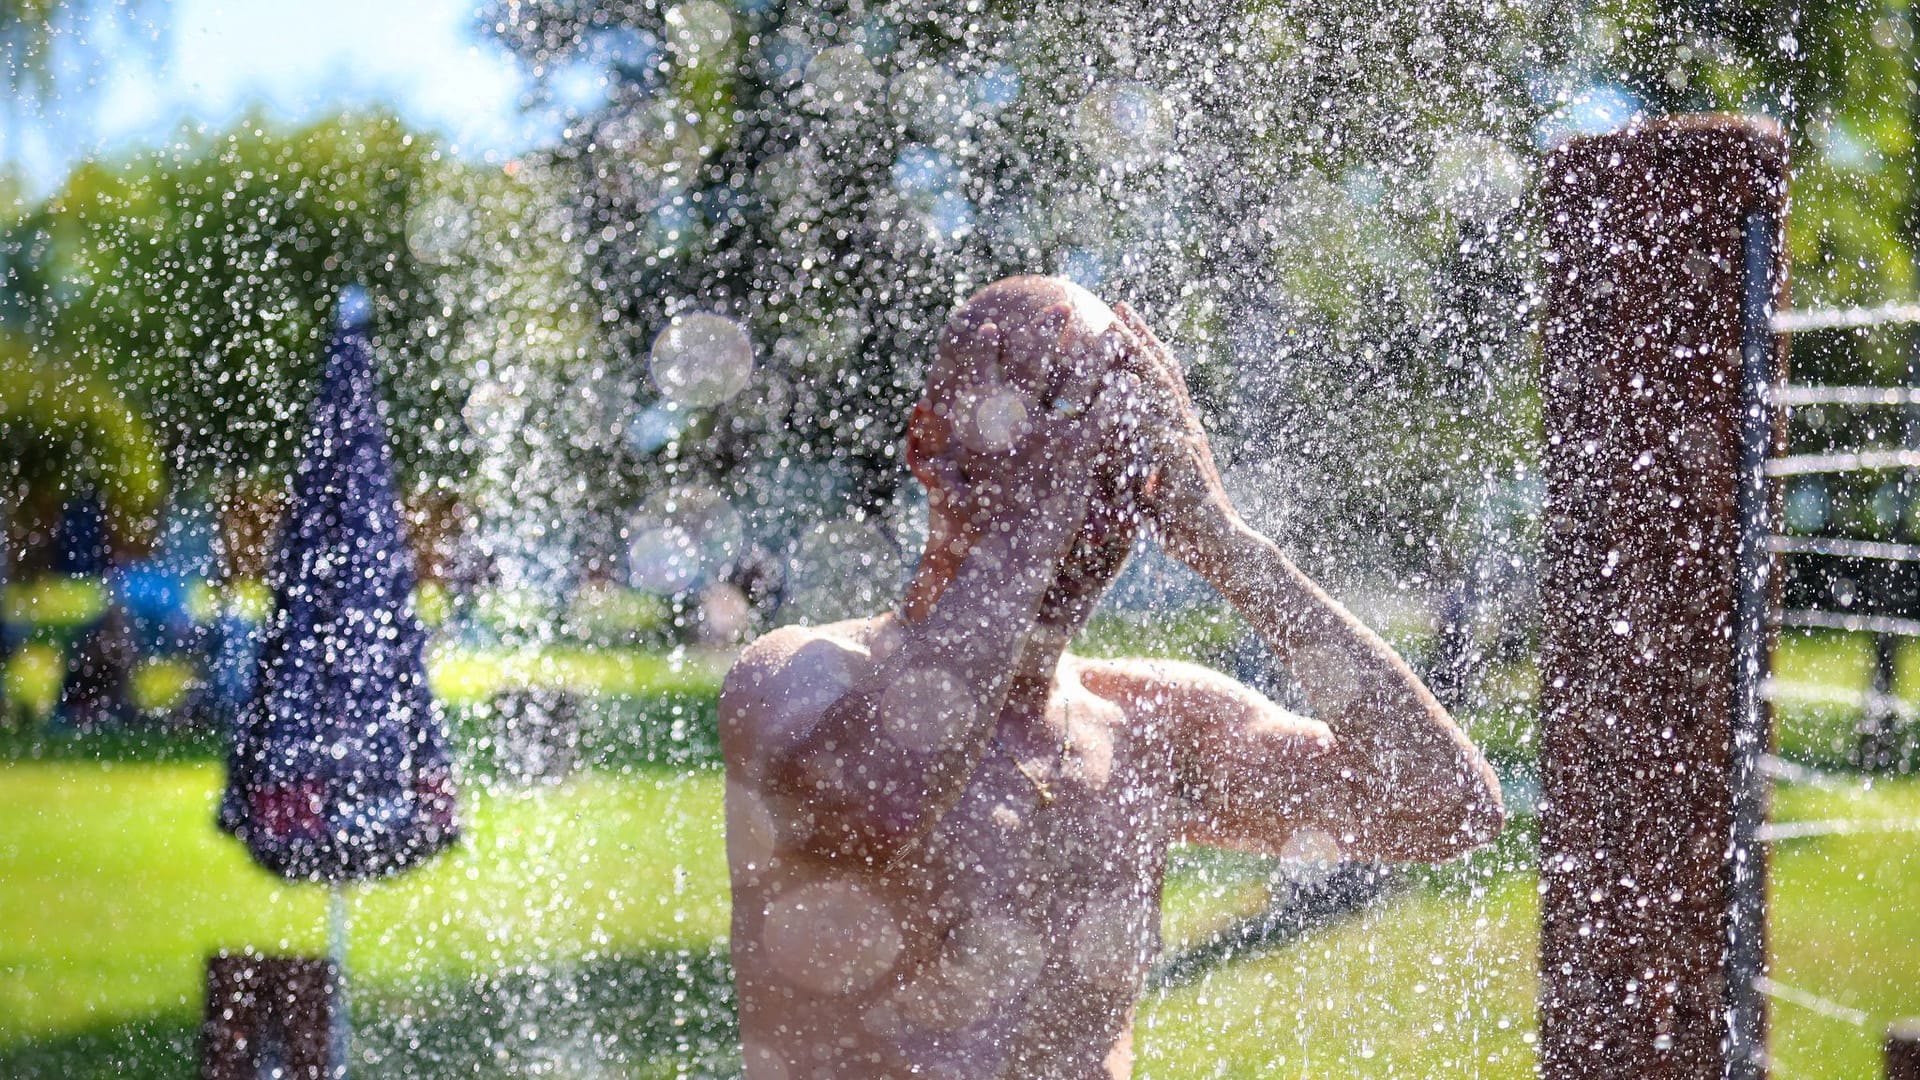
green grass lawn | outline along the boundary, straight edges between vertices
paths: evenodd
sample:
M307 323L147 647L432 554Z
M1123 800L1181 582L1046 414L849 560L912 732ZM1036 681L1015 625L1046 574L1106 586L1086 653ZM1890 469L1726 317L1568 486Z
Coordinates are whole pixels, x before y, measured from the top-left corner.
M212 827L221 771L203 763L87 764L61 761L0 764L0 1008L0 1047L32 1038L58 1037L155 1013L197 1012L204 956L221 947L315 952L324 948L326 894L319 886L288 886L252 865L241 846ZM653 771L625 775L585 774L562 786L468 798L466 839L458 849L411 875L350 889L351 969L374 988L414 985L537 964L565 964L604 955L714 946L726 933L727 909L718 780L714 774Z
M1501 874L1479 892L1420 893L1399 899L1270 954L1222 966L1195 984L1149 999L1140 1013L1138 1077L1172 1080L1201 1077L1532 1077L1535 905L1531 873Z
M593 696L679 695L715 697L733 654L724 651L684 650L672 655L643 649L553 645L527 649L448 647L434 650L428 659L429 682L438 698L450 707L475 705L510 687L561 688ZM0 689L29 716L41 720L55 709L63 676L61 654L49 645L37 643L22 647L0 674ZM184 694L193 675L183 662L157 659L135 667L131 697L138 708L154 710L169 708Z
M717 774L656 769L587 773L559 787L477 794L468 800L469 838L456 852L405 878L350 890L357 1041L365 1059L418 1068L423 1075L500 1075L533 1061L574 1062L585 1073L616 1062L634 1076L684 1063L697 1075L723 1075L733 1052L725 960L726 896ZM189 1075L205 953L219 947L320 950L326 897L319 888L278 884L210 825L220 773L209 763L20 761L0 766L0 1057L1 1076ZM1519 1077L1531 1075L1535 910L1534 877L1508 853L1280 950L1230 963L1199 981L1151 998L1142 1007L1139 1076L1165 1078L1281 1075ZM1775 1051L1792 1076L1873 1076L1884 1020L1920 1011L1920 906L1920 835L1870 832L1782 842L1776 847L1773 929L1778 981L1867 1014L1865 1026L1776 1003ZM1175 946L1262 902L1268 869L1245 859L1197 855L1182 858L1168 889L1167 939ZM1778 799L1780 820L1920 818L1920 782L1903 779L1865 792L1788 789Z
M1838 765L1849 761L1857 748L1862 711L1856 698L1871 682L1874 663L1874 638L1870 634L1798 630L1783 632L1772 659L1773 675L1782 695L1775 708L1778 743L1783 754L1801 762ZM1920 640L1901 641L1896 667L1895 694L1910 704L1920 704Z
M727 1076L735 1056L725 939L727 912L718 774L710 767L671 768L646 761L710 762L711 747L678 729L707 727L725 656L553 645L537 651L437 651L431 678L470 751L486 730L476 706L507 686L557 687L586 695L594 714L584 731L592 769L559 786L517 790L471 778L464 845L412 875L350 890L356 1055L369 1074L489 1076L518 1073ZM212 742L177 753L102 736L63 740L31 735L0 742L0 1077L191 1076L205 955L218 947L317 952L324 946L325 893L273 880L211 824L221 774ZM1536 885L1520 840L1297 943L1230 963L1141 1005L1138 1076L1173 1079L1204 1076L1531 1077ZM1885 1021L1920 1012L1920 892L1920 832L1860 831L1777 843L1772 881L1774 976L1791 999L1774 1004L1774 1050L1783 1078L1875 1076ZM1164 939L1176 951L1266 904L1275 883L1272 864L1226 852L1180 852L1167 885ZM1775 656L1775 675L1812 694L1858 692L1872 663L1864 635L1787 634ZM1775 820L1920 820L1920 780L1897 780L1866 789L1783 788ZM1213 615L1139 626L1120 620L1094 628L1086 652L1168 652L1206 659L1236 632ZM1780 709L1780 746L1790 756L1819 763L1845 760L1858 710L1797 700ZM1531 718L1522 710L1469 720L1513 762L1531 758ZM58 666L33 648L16 657L9 690L46 692ZM1920 701L1920 653L1903 664L1899 692Z
M1873 820L1887 822L1891 830L1784 841L1776 845L1771 879L1773 978L1786 986L1865 1015L1852 1020L1783 1001L1772 1006L1777 1034L1772 1047L1783 1077L1867 1077L1880 1075L1880 1043L1889 1020L1920 1015L1920 869L1920 791L1920 780L1910 778L1876 784L1873 789L1830 792L1804 788L1783 789L1776 797L1776 821Z
M1200 982L1150 1000L1143 1008L1139 1076L1147 1078L1295 1076L1532 1078L1538 901L1534 873L1525 869L1413 894L1272 954L1222 967ZM1920 1014L1920 864L1920 831L1886 831L1782 841L1775 845L1771 882L1772 978L1792 991L1831 1003L1819 1011L1791 1001L1772 1002L1772 1049L1779 1077L1845 1079L1880 1075L1881 1038L1890 1019ZM1862 790L1783 789L1776 798L1775 821L1876 820L1908 825L1920 823L1920 779L1900 779Z

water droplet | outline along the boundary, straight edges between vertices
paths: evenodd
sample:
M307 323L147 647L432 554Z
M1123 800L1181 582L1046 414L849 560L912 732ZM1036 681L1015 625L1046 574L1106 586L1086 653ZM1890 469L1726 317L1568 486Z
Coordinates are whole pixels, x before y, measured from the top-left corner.
M685 485L660 492L646 501L630 526L629 571L634 586L666 594L680 593L725 572L739 556L744 542L744 527L740 516L723 495L706 488Z
M693 408L715 406L732 398L744 388L751 377L754 363L754 348L746 330L730 318L713 313L695 313L676 318L656 337L651 350L650 371L653 383L665 397L685 407Z

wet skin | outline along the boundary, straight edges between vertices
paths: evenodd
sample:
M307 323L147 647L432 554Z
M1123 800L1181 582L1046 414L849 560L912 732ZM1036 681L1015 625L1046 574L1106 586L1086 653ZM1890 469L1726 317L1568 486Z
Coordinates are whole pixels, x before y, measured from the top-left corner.
M1232 512L1172 359L1136 316L1051 279L1019 278L991 286L955 315L910 429L907 459L930 492L929 548L898 612L816 628L788 627L756 640L729 675L720 705L734 910L733 946L748 1080L904 1076L1089 1078L1131 1075L1133 1007L1157 945L1160 888L1169 845L1180 840L1269 852L1397 860L1444 860L1492 837L1502 820L1498 792L1487 765L1398 657ZM1316 718L1295 717L1229 677L1183 662L1078 659L1063 650L1119 569L1142 521L1249 619L1298 679Z

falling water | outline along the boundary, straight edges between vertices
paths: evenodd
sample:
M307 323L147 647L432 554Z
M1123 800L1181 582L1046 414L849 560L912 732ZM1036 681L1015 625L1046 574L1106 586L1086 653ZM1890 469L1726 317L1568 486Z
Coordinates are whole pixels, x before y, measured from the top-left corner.
M189 1074L211 950L324 951L325 890L268 878L211 828L224 736L245 698L271 540L342 290L364 287L408 522L420 557L432 684L459 755L464 842L420 870L346 889L355 1076L737 1076L744 1065L730 947L727 800L737 844L776 843L783 821L726 788L717 719L722 675L754 638L896 609L936 515L903 450L943 324L975 290L1012 273L1054 274L1139 310L1177 355L1236 509L1406 658L1495 767L1509 818L1496 842L1438 867L1356 864L1330 831L1301 828L1266 855L1184 843L1169 854L1157 951L1135 1019L1134 1076L1531 1076L1538 1054L1543 282L1584 269L1550 263L1539 195L1557 146L1674 113L1727 112L1778 119L1790 146L1792 307L1855 312L1794 335L1780 480L1781 633L1764 693L1775 708L1770 933L1771 1062L1780 1077L1866 1075L1887 1021L1920 1012L1904 896L1916 883L1914 757L1915 459L1840 470L1830 455L1913 451L1915 247L1915 33L1906 7L1431 0L1385 7L1248 0L1228 4L498 0L425 31L395 13L282 13L287 26L221 29L292 58L359 37L368 57L413 50L446 86L341 72L231 106L190 70L209 15L187 0L75 0L0 11L12 105L0 123L0 586L0 1074ZM1204 581L1146 537L1074 646L1084 656L1179 658L1221 671L1289 710L1312 711L1312 657L1288 667ZM837 892L834 904L778 908L775 951L853 926L858 946L899 930ZM493 143L431 110L479 116L484 86L519 94ZM948 684L925 670L901 680L890 715L919 714ZM1029 419L1016 399L980 414L978 439L1008 443ZM1120 919L1086 954L1149 936ZM983 953L1021 969L1011 929Z

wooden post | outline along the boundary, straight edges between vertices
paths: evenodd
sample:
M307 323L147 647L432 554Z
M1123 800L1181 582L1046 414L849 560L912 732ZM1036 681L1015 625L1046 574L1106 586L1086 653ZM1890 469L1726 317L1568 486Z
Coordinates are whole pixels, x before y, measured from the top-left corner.
M1721 117L1686 117L1570 142L1548 158L1542 188L1548 250L1543 293L1547 514L1543 569L1540 1056L1543 1077L1716 1080L1763 1076L1764 1004L1753 984L1764 963L1764 853L1753 839L1765 807L1756 766L1770 725L1757 691L1765 660L1766 561L1760 550L1770 498L1760 469L1778 434L1760 388L1784 376L1785 353L1765 322L1784 292L1784 260L1777 257L1786 188L1785 140L1772 124Z
M1920 1080L1920 1017L1891 1022L1887 1032L1885 1044L1886 1080Z
M345 1075L344 1062L335 1060L332 1035L337 972L332 962L315 957L275 957L249 952L240 954L219 953L208 959L206 1012L201 1034L201 1077L205 1080L252 1080L274 1075L292 1080L334 1080Z

